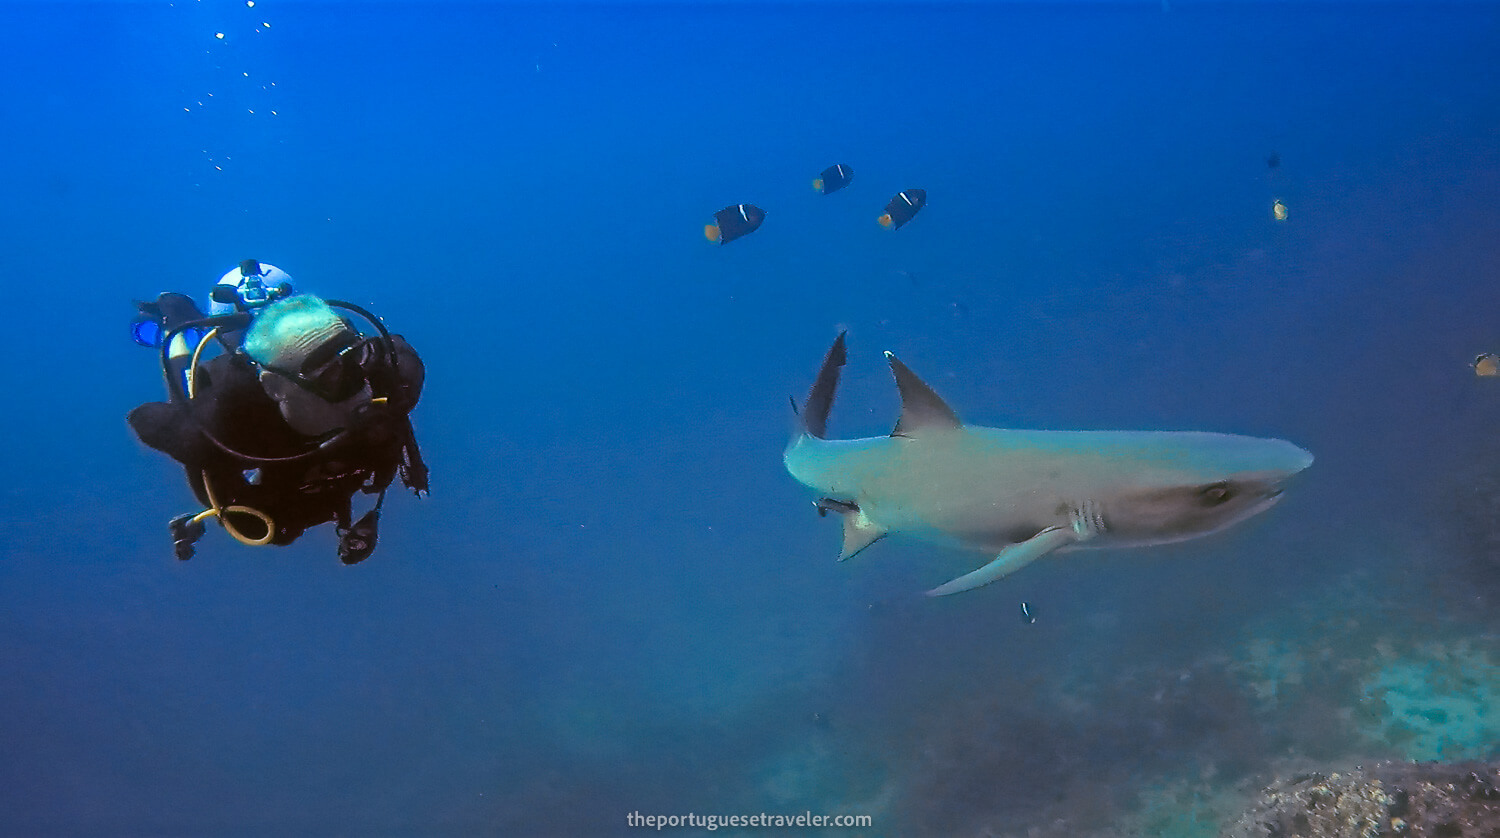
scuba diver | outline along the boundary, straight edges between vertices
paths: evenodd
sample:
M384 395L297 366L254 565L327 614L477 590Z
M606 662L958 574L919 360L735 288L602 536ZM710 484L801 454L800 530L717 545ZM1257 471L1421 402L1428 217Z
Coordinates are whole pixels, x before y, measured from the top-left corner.
M169 400L142 404L130 411L127 421L141 442L183 463L191 489L205 510L176 517L168 523L177 559L191 559L207 519L214 518L235 539L252 546L292 544L307 528L334 521L339 537L339 558L347 565L365 560L376 547L378 518L388 488L396 476L420 497L428 491L428 472L419 452L409 414L420 397L425 371L420 357L400 335L392 335L374 315L354 304L294 292L290 276L274 266L247 259L221 279L212 292L212 313L206 317L190 297L167 291L151 302L140 302L132 333L139 344L158 347ZM373 508L351 523L355 493L376 494ZM375 330L365 336L339 310L358 316ZM219 352L206 360L203 354L215 345Z

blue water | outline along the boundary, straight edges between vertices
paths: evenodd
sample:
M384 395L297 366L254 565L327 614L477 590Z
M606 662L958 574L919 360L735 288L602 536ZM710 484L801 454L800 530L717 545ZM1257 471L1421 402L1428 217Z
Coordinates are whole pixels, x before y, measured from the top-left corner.
M1500 345L1500 12L1492 4L480 4L163 1L0 5L0 279L12 312L1 335L7 475L0 512L0 833L15 835L624 835L627 813L871 813L873 827L814 835L1118 835L1175 781L1224 788L1269 777L1286 764L1333 766L1413 754L1358 734L1362 679L1383 657L1461 639L1497 660L1500 390L1467 365ZM176 464L135 442L123 415L162 393L152 354L129 343L130 302L170 289L198 295L247 256L278 264L306 290L371 307L423 354L429 381L414 422L433 477L428 499L392 492L374 557L346 569L325 526L285 549L243 547L212 528L189 563L173 560L164 522L194 505ZM1210 430L1289 438L1318 460L1275 510L1222 535L1153 550L1085 553L1044 561L983 590L936 602L917 595L985 558L893 537L838 565L836 528L781 469L791 396L805 393L829 340L847 327L852 356L831 424L837 436L885 434L898 408L880 351L894 350L971 422L1005 427ZM1246 672L1256 639L1316 662L1267 707ZM719 248L700 234L717 209L743 201L768 211L761 230ZM896 233L874 223L895 192L923 187L929 205ZM854 167L852 186L824 197L809 182L835 161Z

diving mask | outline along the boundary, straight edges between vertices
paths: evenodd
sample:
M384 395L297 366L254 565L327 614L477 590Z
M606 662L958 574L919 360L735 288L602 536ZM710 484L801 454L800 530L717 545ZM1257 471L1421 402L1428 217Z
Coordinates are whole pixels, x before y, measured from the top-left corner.
M291 381L299 387L331 403L342 402L357 395L365 385L365 373L359 362L360 335L351 331L345 331L326 341L309 353L296 370L292 370L273 365L263 365L267 369Z

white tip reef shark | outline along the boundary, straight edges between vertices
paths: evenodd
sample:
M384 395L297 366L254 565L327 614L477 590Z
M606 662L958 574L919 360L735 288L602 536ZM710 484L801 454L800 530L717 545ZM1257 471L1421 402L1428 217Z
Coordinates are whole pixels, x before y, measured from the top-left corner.
M830 347L799 416L800 424L783 457L791 476L817 493L818 514L836 513L843 521L842 562L892 532L994 554L990 563L926 592L932 597L953 594L991 583L1050 553L1076 549L1146 546L1182 541L1221 531L1276 504L1287 481L1313 463L1312 454L1288 441L1219 433L1175 431L1073 431L1017 430L966 425L934 391L890 352L885 353L901 397L901 414L890 436L842 440L825 438L828 418L846 354L844 333Z

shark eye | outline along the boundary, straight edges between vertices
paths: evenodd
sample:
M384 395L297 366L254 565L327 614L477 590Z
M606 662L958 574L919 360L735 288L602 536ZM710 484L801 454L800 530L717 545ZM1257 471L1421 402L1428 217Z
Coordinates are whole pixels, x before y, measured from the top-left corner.
M1229 500L1234 494L1232 486L1227 483L1217 483L1204 486L1199 489L1199 496L1207 505L1214 506L1219 505Z

